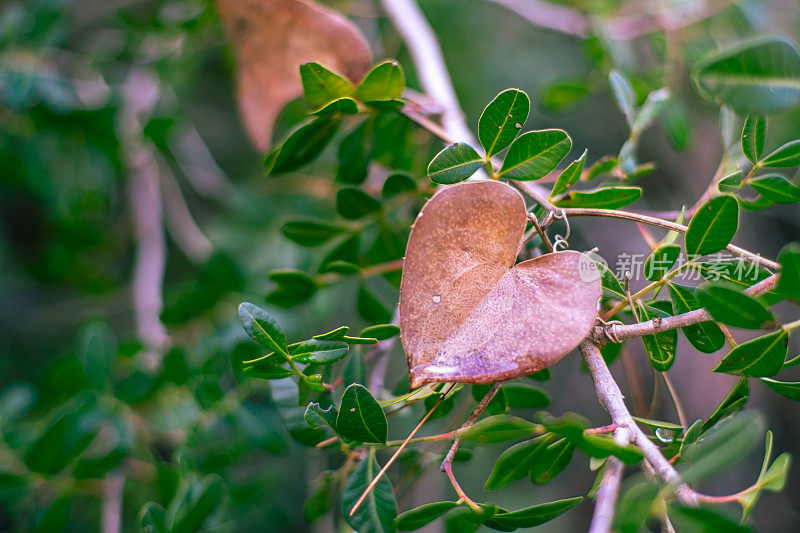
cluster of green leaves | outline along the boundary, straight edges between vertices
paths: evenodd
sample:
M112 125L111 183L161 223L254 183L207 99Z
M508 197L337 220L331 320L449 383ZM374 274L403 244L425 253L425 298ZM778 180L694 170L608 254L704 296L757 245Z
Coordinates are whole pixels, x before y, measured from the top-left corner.
M481 156L474 148L464 143L451 144L438 153L429 164L427 171L430 181L441 184L453 184L467 179L484 166L491 178L519 181L539 180L552 173L569 153L572 147L572 140L565 131L557 129L537 130L520 133L529 116L530 100L526 93L517 89L507 89L496 96L484 109L478 123L478 136L485 155ZM610 174L618 167L617 158L603 157L584 172L587 155L586 149L581 156L565 168L556 179L550 195L555 205L562 207L586 207L619 208L637 201L641 196L641 189L637 187L607 185L588 191L568 191L580 180L586 181ZM636 122L636 135L650 122L647 118ZM631 178L645 174L645 169L636 167L631 173ZM651 115L655 112L649 110L654 104L648 104L642 116ZM502 163L495 161L496 157L505 151ZM635 113L631 103L629 113ZM612 76L612 83L618 78Z
M779 256L781 271L777 288L759 297L749 296L744 289L768 277L771 273L759 265L758 258L747 259L707 258L724 250L730 243L738 229L740 207L751 208L752 202L733 196L732 175L718 181L720 192L698 207L688 223L683 249L675 242L678 234L670 233L655 248L644 263L644 273L651 282L641 293L658 293L661 288L668 288L670 300L637 301L637 315L640 320L650 320L705 308L714 319L682 328L684 336L695 349L705 353L714 353L725 346L725 336L717 323L743 329L768 330L766 334L734 346L716 367L715 371L764 379L765 384L787 397L798 398L797 383L767 379L796 363L796 358L787 361L789 335L799 324L791 323L780 326L778 320L768 307L784 299L798 300L798 243L787 244ZM777 149L770 156L762 157L765 139L765 118L746 117L741 136L741 149L753 166L745 180L740 169L733 175L738 178L737 192L746 184L764 179L786 184L784 190L799 189L782 176L754 177L759 167L779 164L788 168L800 165L800 158L792 158L791 153L800 141L792 141ZM677 349L677 330L670 330L642 337L646 351L655 370L664 371L672 367ZM604 284L610 299L625 300L625 290L613 276L604 276ZM678 283L674 280L681 274L692 270L701 274L706 281L696 288ZM685 252L686 262L678 261ZM800 200L790 200L787 192L784 202Z
M314 274L292 269L275 270L268 275L276 286L266 297L267 303L288 308L307 302L322 288L353 278L358 280L356 307L361 317L370 322L388 322L392 316L385 300L395 299L399 281L400 260L403 256L408 233L409 214L405 211L406 205L421 202L424 192L414 176L418 174L413 153L418 150L409 119L399 112L405 102L400 100L405 84L402 70L395 60L387 60L376 65L357 86L338 74L314 62L301 66L300 71L309 112L307 121L294 128L266 159L268 174L275 176L291 173L314 161L331 142L338 141L336 181L339 185L335 198L336 219L293 218L282 225L282 235L300 246L323 249ZM388 174L377 191L367 179L371 169L377 167ZM355 123L345 136L336 137L341 125Z

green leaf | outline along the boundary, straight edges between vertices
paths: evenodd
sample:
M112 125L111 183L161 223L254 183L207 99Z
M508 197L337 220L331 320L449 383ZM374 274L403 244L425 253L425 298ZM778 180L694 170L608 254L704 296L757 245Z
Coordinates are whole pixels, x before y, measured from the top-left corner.
M702 96L719 104L727 104L739 113L769 114L793 108L800 103L800 54L789 41L778 37L768 37L746 42L727 50L715 53L696 64L692 71L692 78L695 86Z
M741 139L742 151L751 163L755 164L759 162L765 146L766 136L766 118L763 116L758 116L748 115L744 123Z
M390 533L394 531L394 520L397 515L396 503L391 484L387 476L383 476L353 516L350 516L350 512L358 499L375 477L379 470L379 466L375 458L375 448L370 448L366 456L348 479L342 494L342 515L350 526L360 533Z
M325 333L313 336L314 339L327 340L336 340L341 338L346 335L349 330L349 326L340 326L340 327Z
M534 527L547 522L557 517L578 505L584 499L581 497L574 497L537 505L510 512L501 510L492 515L484 524L488 527L502 531L512 531L518 528L525 528Z
M402 96L402 92L405 87L405 79L402 70L396 60L387 60L373 67L356 89L356 95L359 100L366 103L381 101L389 101L398 99Z
M585 96L589 93L587 86L585 81L575 79L556 83L549 85L544 88L540 97L541 105L546 109L553 111L562 111L574 106Z
M615 156L607 155L597 160L589 169L587 172L586 181L591 180L598 177L606 175L612 172L619 164L618 160Z
M772 273L764 268L742 258L738 258L720 261L706 262L695 264L695 267L709 283L722 281L731 286L742 290L770 276ZM760 296L761 300L770 305L780 301L781 297L773 290Z
M539 426L523 419L516 417L505 415L494 415L478 421L463 434L462 439L480 443L494 443L521 438L527 437L535 433L539 430Z
M413 177L404 173L393 173L388 176L384 182L381 193L384 198L391 198L409 192L416 192L418 189L417 183Z
M386 323L391 321L392 314L380 300L362 283L357 291L356 304L358 313L366 320L373 323Z
M800 242L794 242L786 245L781 251L778 257L781 268L776 291L786 298L791 298L800 304Z
M353 441L386 443L388 429L386 417L380 405L367 388L359 384L351 384L344 392L336 423L337 433Z
M358 105L356 101L349 97L344 97L332 101L319 109L315 110L310 114L317 116L321 116L339 114L347 114L352 115L358 113Z
M614 97L619 108L624 114L629 127L633 127L635 116L635 94L631 85L626 76L617 70L612 70L609 74L609 80Z
M479 119L478 134L480 142L486 153L487 158L491 157L508 147L516 137L528 118L530 109L530 102L528 96L525 92L515 89L508 89L498 94L484 109Z
M779 492L784 489L790 468L791 462L791 456L787 453L783 453L775 459L775 460L763 476L759 479L759 483L765 490L769 490L773 492Z
M348 344L369 345L378 343L378 339L373 337L368 338L366 337L362 337L344 336L340 339Z
M550 397L546 391L534 386L518 383L511 383L503 386L502 390L505 395L506 401L510 408L538 409L549 405L550 401Z
M718 190L723 193L736 192L741 189L743 178L743 173L740 169L733 173L720 179L717 183Z
M696 291L696 295L699 302L712 316L715 320L734 327L748 329L762 329L775 323L775 317L767 308L756 299L736 290L721 286L713 285Z
M680 255L681 249L680 245L671 244L659 245L645 260L643 271L645 276L648 280L655 281L659 280L665 276L672 268Z
M559 176L554 184L549 197L552 198L566 191L579 181L583 170L588 150L587 148L579 158L571 163Z
M651 125L660 114L667 109L667 104L670 98L670 93L668 88L664 88L650 92L635 117L631 130L636 134L640 133Z
M767 431L765 441L765 452L763 462L757 481L750 487L741 493L738 500L743 509L743 519L747 518L758 500L762 490L769 490L775 492L783 491L791 461L790 455L786 453L782 454L770 465L773 445L773 436L771 431Z
M641 475L628 479L624 484L617 511L614 517L614 530L623 533L635 533L642 530L646 519L652 515L655 502L659 492L659 485L649 480L642 481Z
M400 334L400 328L394 324L381 324L368 327L361 331L362 332L358 335L363 338L374 338L380 341L394 337Z
M724 357L713 371L755 377L771 376L777 374L782 368L788 351L788 332L782 328L778 330L737 345Z
M618 209L633 203L637 201L642 195L642 190L638 187L609 186L596 189L589 191L572 191L554 202L558 207L588 207L608 209Z
M712 199L701 206L693 216L689 223L685 238L685 244L687 253L690 257L706 255L720 251L728 245L738 229L738 205L734 197L722 195Z
M312 62L300 66L300 75L306 100L315 108L319 108L325 106L331 102L343 97L353 97L355 93L355 89L352 84L348 80L317 63Z
M312 339L300 343L291 350L292 357L295 361L303 363L312 363L320 365L330 364L339 360L345 357L349 350L349 345L339 340L328 340Z
M163 507L154 502L147 502L142 508L140 512L140 517L141 531L144 533L169 533L169 529L165 526L165 511Z
M405 531L418 529L435 520L453 508L459 506L458 502L447 501L435 502L425 504L409 510L402 513L395 518L394 522L396 529Z
M520 180L536 180L542 178L555 169L560 162L570 151L572 144L570 137L562 130L553 129L527 132L517 138L508 149L499 176L509 179Z
M312 523L329 512L331 508L331 490L334 476L330 473L325 473L320 481L314 484L313 490L306 500L303 509L303 516L307 523Z
M338 214L344 218L353 220L358 219L380 210L382 206L380 201L372 197L361 189L357 187L346 186L341 188L337 193L336 200L336 209Z
M281 353L285 353L286 347L286 338L285 333L282 327L275 318L264 310L251 303L245 302L239 305L238 312L243 328L252 339L268 348L272 351Z
M737 519L718 507L686 507L675 504L671 504L668 515L675 525L676 531L718 533L752 533L752 529L740 523Z
M340 120L336 115L319 117L293 131L278 149L268 156L266 164L268 175L277 175L295 170L315 160L335 136L340 124Z
M642 341L651 363L654 368L659 371L665 371L669 369L674 362L677 346L677 330L668 330L661 332L642 336ZM667 317L671 315L640 301L637 301L641 321L653 320L657 317Z
M477 171L484 163L484 159L470 146L464 143L456 143L448 146L438 153L429 164L427 168L427 174L430 180L435 183L446 184L454 184L465 180Z
M762 382L775 392L792 400L800 401L800 382L783 382L767 378L761 378Z
M282 225L281 231L286 238L301 246L310 247L314 247L323 244L338 235L346 231L347 228L326 222L310 220L292 220Z
M535 461L529 473L531 481L536 484L544 484L548 483L568 466L574 453L575 445L566 439L561 439L547 446L539 455L537 461Z
M305 272L294 270L283 269L279 270L274 270L269 273L268 278L279 285L265 296L265 302L280 307L287 308L304 303L312 298L316 292L318 287L315 279Z
M291 376L296 374L294 370L280 365L274 362L265 361L252 364L244 367L243 370L246 375L251 377L269 380L280 379Z
M360 184L364 182L368 175L371 147L370 138L372 121L366 120L356 127L341 140L338 150L338 165L335 179L341 183L354 184Z
M704 479L739 460L752 449L763 437L765 429L765 424L762 416L755 411L745 411L735 416L721 421L704 433L697 441L685 447L682 453L682 477L685 482L690 483Z
M647 419L634 416L634 420L654 430L658 429L662 429L672 431L679 434L684 430L683 426L679 424L657 420Z
M685 108L681 103L674 100L670 100L665 103L665 111L662 117L663 123L670 142L676 150L683 152L691 145L692 135L691 122Z
M322 409L319 403L313 402L308 405L304 414L304 418L307 424L313 428L318 428L327 426L336 432L336 423L338 415L338 412L335 406L331 405L326 409Z
M742 377L737 382L715 410L702 425L700 429L701 433L709 428L725 417L730 416L742 410L748 399L750 390L748 378ZM692 429L691 426L686 435L684 440L687 441ZM700 437L698 432L697 437Z
M800 139L786 143L778 148L765 157L761 162L761 166L768 167L794 167L800 165ZM797 88L800 92L800 87Z
M498 458L485 484L486 490L495 490L503 487L511 482L527 475L530 471L541 452L557 438L551 434L546 434L530 440L519 443L505 450Z
M508 405L506 401L504 388L501 388L489 403L486 408L487 413L494 415L504 414L508 412ZM476 384L471 386L471 394L476 402L480 402L488 393L492 387L492 385L486 384Z
M194 477L183 481L166 512L166 521L171 533L192 533L203 529L203 525L210 516L215 512L222 502L225 491L222 479L216 475L209 475L202 479L198 479Z
M78 336L78 358L91 387L95 389L102 390L107 384L113 368L117 354L117 342L112 330L105 322L90 322L82 328Z
M711 321L706 321L699 323L690 325L682 328L682 331L688 342L696 349L704 353L712 353L722 348L725 342L725 338L724 334L718 325ZM691 288L676 284L669 283L669 290L676 314L681 314L701 308L702 306L695 297Z
M584 433L588 426L588 421L579 415L572 413L567 413L559 417L553 417L543 413L541 417L542 424L550 431L568 440L591 457L604 458L613 455L627 464L634 464L641 461L643 457L641 451L633 445L621 445L615 442L611 435L597 435Z
M800 188L782 176L775 173L749 180L747 183L763 197L772 202L779 203L795 203L800 201Z

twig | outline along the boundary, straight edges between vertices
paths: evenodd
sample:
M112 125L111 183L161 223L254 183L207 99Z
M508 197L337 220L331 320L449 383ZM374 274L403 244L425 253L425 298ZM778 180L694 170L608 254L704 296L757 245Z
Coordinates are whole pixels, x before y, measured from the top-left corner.
M612 40L634 40L655 32L673 31L686 27L717 14L730 6L732 1L704 1L688 9L684 4L666 13L654 13L650 10L636 10L632 15L619 15L603 19L598 19L597 23L601 26L603 35ZM589 17L576 9L554 5L540 0L488 0L513 11L534 25L547 29L579 37L587 36L592 22Z
M632 221L683 233L687 231L687 226L666 220L651 216L627 211L593 208L567 208L565 211L567 216L576 217L599 217L612 218ZM780 269L780 265L776 262L734 245L728 245L725 249L732 253L757 264L761 264L768 268L775 270Z
M467 126L448 72L440 46L434 33L415 0L381 0L381 4L407 45L418 75L422 89L442 107L441 119L444 130L457 142L465 142L475 146L475 137Z
M589 529L589 533L607 533L611 529L617 497L619 492L624 466L621 460L612 456L608 459L597 493L596 501L592 519ZM624 445L629 444L630 432L627 428L622 427L617 429L614 435L614 440L617 444Z
M594 382L599 402L621 428L627 428L630 433L630 438L642 452L645 458L662 479L669 484L674 485L676 496L683 502L690 505L696 504L697 498L695 492L681 481L679 474L674 468L664 457L658 448L642 431L634 421L624 402L623 396L618 386L612 376L602 356L599 347L592 341L587 339L580 345L580 349Z
M137 333L147 348L146 357L153 366L157 366L169 341L166 329L159 319L163 307L162 290L167 251L163 235L162 218L162 205L159 181L160 170L153 148L144 141L139 116L151 111L157 101L158 83L152 75L140 69L133 69L123 84L124 104L120 127L120 135L124 142L129 172L130 205L133 216L137 239L136 255L132 285L133 302Z
M460 444L463 433L465 432L476 423L480 416L495 396L502 386L502 383L495 383L475 408L466 421L455 433L452 445L441 465L441 470L445 472L454 488L459 496L460 500L465 502L471 507L478 507L464 492L456 480L452 472L452 463Z
M198 226L193 218L177 181L174 176L165 166L161 165L163 170L160 181L162 186L167 226L176 242L190 260L196 263L201 263L207 260L213 249L213 245Z
M494 3L503 6L521 16L534 25L563 33L580 37L586 37L588 33L589 22L580 11L567 7L539 0L488 0Z
M122 508L124 489L126 477L125 473L121 472L110 473L104 480L103 485L102 526L102 533L119 533L122 529Z
M353 516L359 507L381 479L391 465L410 442L414 436L421 428L431 415L442 402L446 396L443 393L439 399L407 437L367 487L356 502L350 511L348 516Z
M606 326L596 326L592 334L593 339L605 338L602 329L608 327L614 336L621 341L627 339L684 327L713 319L705 309L699 309L668 317L659 317L643 322L623 325L617 324ZM778 275L774 274L742 291L747 295L756 296L768 292L774 288L777 283Z

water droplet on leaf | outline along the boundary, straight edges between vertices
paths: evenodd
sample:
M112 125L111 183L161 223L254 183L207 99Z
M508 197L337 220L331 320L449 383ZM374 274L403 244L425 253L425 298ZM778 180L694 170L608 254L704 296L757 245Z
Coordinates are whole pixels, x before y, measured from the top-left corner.
M666 443L671 443L674 439L674 430L660 427L655 429L655 435L661 442Z

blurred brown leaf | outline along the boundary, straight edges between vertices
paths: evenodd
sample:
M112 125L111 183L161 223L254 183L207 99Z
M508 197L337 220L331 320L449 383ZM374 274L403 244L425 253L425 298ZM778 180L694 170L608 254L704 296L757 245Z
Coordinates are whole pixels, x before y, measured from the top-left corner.
M273 123L284 105L303 93L298 66L309 61L318 62L357 82L367 71L372 61L368 44L356 26L337 12L308 0L217 0L220 15L235 49L238 62L237 83L240 110L247 130L255 146L261 150L269 149Z
M401 336L411 373L411 387L430 382L490 383L523 376L550 366L578 345L588 334L595 320L601 289L599 276L581 276L581 267L593 266L584 255L574 250L550 253L515 265L527 222L525 204L519 193L509 186L495 180L460 184L440 191L423 207L414 225L406 251L401 288L400 318Z

